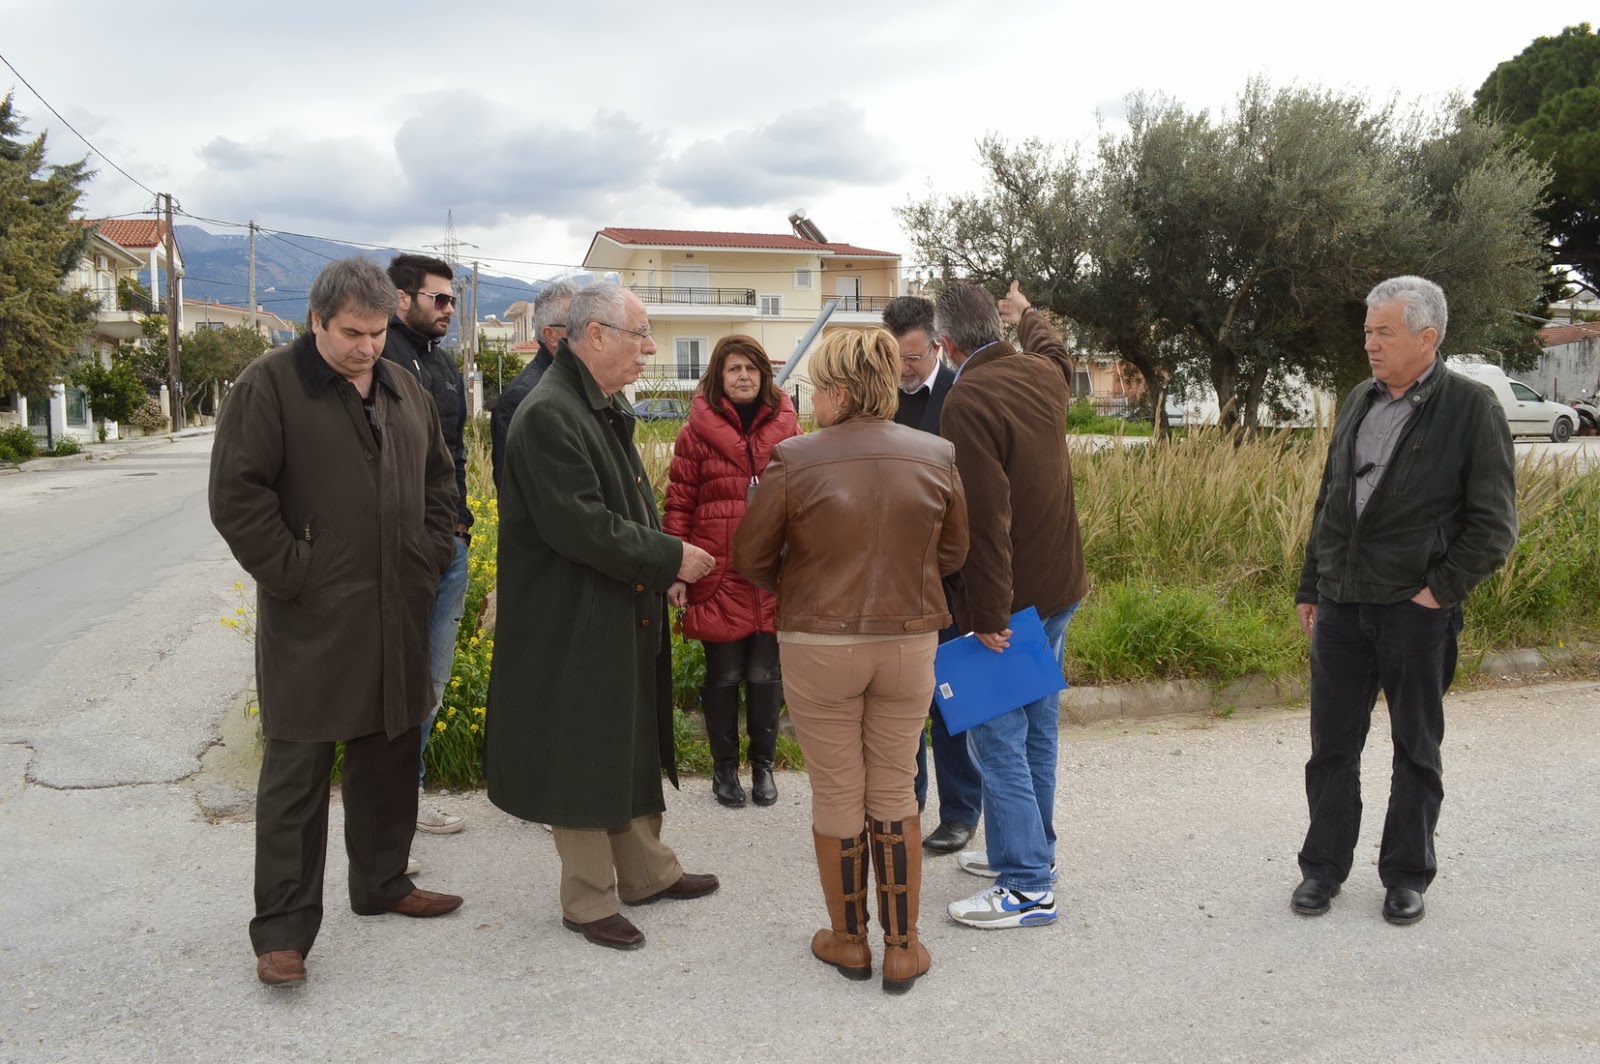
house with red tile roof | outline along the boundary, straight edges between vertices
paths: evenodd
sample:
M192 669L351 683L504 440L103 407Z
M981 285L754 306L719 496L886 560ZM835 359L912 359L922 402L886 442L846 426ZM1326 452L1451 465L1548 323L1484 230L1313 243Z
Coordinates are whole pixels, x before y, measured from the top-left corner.
M828 241L800 214L795 233L753 233L613 227L596 231L582 266L597 274L614 274L646 304L658 349L654 364L637 385L640 392L691 392L705 369L716 340L738 332L758 339L776 364L786 361L827 300L837 302L827 329L881 324L882 311L889 300L904 293L900 253Z
M108 366L119 343L141 338L145 318L165 311L158 281L167 266L165 222L151 219L83 219L82 224L91 230L88 247L65 282L65 288L86 291L97 304L94 324L78 345L78 357ZM27 424L39 438L52 442L66 435L85 441L97 438L99 430L82 390L64 379L51 384L47 394L0 396L0 424ZM144 269L158 279L156 296L141 289L139 276ZM116 439L121 430L115 422L105 422L106 439ZM178 253L176 259L181 285L182 258Z

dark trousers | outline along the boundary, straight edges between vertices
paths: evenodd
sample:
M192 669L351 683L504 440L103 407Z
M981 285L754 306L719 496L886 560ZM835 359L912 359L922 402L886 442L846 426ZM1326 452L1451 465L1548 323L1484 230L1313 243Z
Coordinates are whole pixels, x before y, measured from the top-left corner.
M774 765L779 714L783 699L778 642L775 633L755 633L734 642L704 641L705 681L700 695L712 757L718 768L736 767L739 759L738 714L738 691L742 682L745 692L746 731L749 737L748 757L751 765L770 768Z
M726 642L703 641L705 656L705 687L738 686L741 682L760 683L774 683L780 680L780 660L778 642L775 633L761 633L757 632L738 641Z
M1350 874L1361 821L1360 760L1379 689L1388 703L1393 750L1390 796L1379 852L1379 875L1383 885L1424 891L1437 873L1433 838L1443 795L1440 749L1444 728L1442 699L1454 676L1462 614L1459 606L1433 610L1408 601L1388 605L1342 604L1322 596L1318 603L1311 648L1311 756L1304 771L1311 823L1298 859L1303 876L1341 884Z
M280 949L309 953L321 924L331 775L335 751L334 742L295 742L267 739L258 788L256 816L255 915L250 924L251 941L257 955ZM345 841L349 862L349 891L352 909L363 916L379 913L410 893L414 886L405 871L417 813L417 775L420 759L420 730L416 727L390 741L382 732L345 741L341 785L345 816Z
M974 825L980 823L982 806L982 777L969 752L965 736L951 737L935 702L930 707L933 757L939 801L938 820L944 822ZM915 795L920 806L926 801L929 780L927 768L928 737L925 731L919 738ZM940 644L955 638L960 634L956 626L952 625L939 633Z

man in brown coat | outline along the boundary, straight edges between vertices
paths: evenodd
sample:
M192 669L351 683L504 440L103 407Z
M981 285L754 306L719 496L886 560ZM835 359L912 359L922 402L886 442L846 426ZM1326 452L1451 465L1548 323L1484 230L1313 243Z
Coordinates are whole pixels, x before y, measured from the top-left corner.
M971 551L952 584L956 622L995 652L1009 645L1011 614L1034 606L1055 656L1060 659L1069 620L1088 587L1074 502L1071 466L1064 434L1072 365L1063 343L1014 283L1001 306L981 287L958 285L944 291L935 305L936 331L958 372L941 415L941 434L955 445L957 466L968 495ZM1058 698L1052 695L968 730L968 748L982 776L986 853L967 851L957 856L959 868L997 881L994 885L948 907L953 920L984 929L1042 925L1054 921L1055 830L1053 822L1058 734ZM1002 318L1017 326L1022 352L1002 338Z
M453 466L429 395L413 377L379 361L396 290L382 270L363 259L345 259L326 266L309 291L311 333L258 359L243 371L223 407L213 446L209 495L212 522L257 586L257 679L265 748L258 790L254 917L249 927L260 980L270 985L296 985L305 981L304 960L320 928L331 773L336 741L344 741L342 784L351 906L359 914L443 915L461 905L460 897L417 890L404 872L416 815L420 725L432 707L426 624L438 578L453 556L457 493Z

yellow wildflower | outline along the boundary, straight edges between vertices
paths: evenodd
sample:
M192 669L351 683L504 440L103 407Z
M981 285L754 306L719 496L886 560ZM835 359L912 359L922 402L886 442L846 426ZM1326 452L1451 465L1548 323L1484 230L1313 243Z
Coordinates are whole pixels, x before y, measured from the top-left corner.
M437 721L435 727L435 731L442 732L448 729L445 721Z
M476 733L480 730L478 723L474 723L470 725L470 730L472 733Z

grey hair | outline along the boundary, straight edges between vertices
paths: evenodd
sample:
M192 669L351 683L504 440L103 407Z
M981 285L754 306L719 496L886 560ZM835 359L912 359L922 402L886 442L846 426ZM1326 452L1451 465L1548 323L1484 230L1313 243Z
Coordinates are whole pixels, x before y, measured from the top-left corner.
M935 310L933 302L925 298L916 296L899 296L889 301L882 313L883 326L898 340L914 330L922 328L930 342L936 340L935 323Z
M395 313L398 306L398 295L394 282L382 268L363 258L353 257L332 262L317 275L310 289L308 300L310 308L324 324L342 311L382 313L387 317Z
M565 325L566 308L562 305L569 303L579 290L578 286L569 280L562 279L548 283L540 292L533 303L532 326L534 340L540 340L544 328L555 325Z
M619 284L608 282L600 282L580 288L573 297L567 313L568 344L582 342L586 325L591 321L608 323L615 327L624 323L620 320L626 315L628 290Z
M948 337L957 351L969 355L988 344L1000 340L1003 334L996 300L988 291L975 285L959 284L946 289L938 296L935 306L935 329L939 337Z
M1428 328L1436 329L1436 348L1442 344L1446 331L1448 312L1445 293L1439 285L1420 276L1404 275L1382 281L1367 294L1366 304L1370 309L1396 302L1402 303L1403 319L1408 330L1414 335Z

